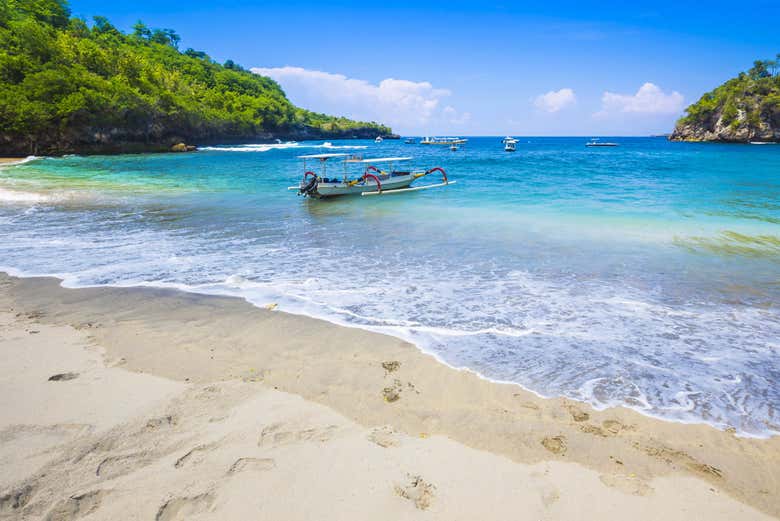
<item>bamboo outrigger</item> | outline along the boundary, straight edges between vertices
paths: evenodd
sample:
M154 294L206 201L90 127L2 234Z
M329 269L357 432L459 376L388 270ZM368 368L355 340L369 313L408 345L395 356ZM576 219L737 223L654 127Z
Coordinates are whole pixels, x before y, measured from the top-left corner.
M315 154L298 157L303 160L304 175L300 185L288 187L289 190L297 190L299 195L307 197L320 198L344 195L381 195L422 190L450 185L456 182L449 180L445 171L438 166L424 171L398 170L393 169L396 163L410 161L411 157L364 158L347 154ZM326 171L329 160L342 158L343 172L339 177L326 178ZM444 182L435 184L412 187L409 186L416 180L437 172L441 173ZM362 175L350 179L349 169L351 165L366 165ZM318 161L320 165L320 175L306 168L308 159ZM388 165L386 170L379 168L383 165Z

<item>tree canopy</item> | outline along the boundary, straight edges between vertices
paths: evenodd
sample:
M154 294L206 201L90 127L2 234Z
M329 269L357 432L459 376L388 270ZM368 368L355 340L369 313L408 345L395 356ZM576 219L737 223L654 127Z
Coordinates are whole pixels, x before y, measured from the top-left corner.
M385 126L318 114L294 106L274 80L251 73L229 59L224 65L217 63L204 52L191 49L179 51L180 37L173 29L152 29L139 21L128 35L117 29L105 17L95 16L91 23L72 17L66 0L1 0L0 5L0 153L49 153L109 150L118 143L136 143L141 149L168 144L173 138L194 142L285 135L350 137L356 133L386 134L392 131Z
M734 133L741 128L757 128L763 125L780 130L780 53L775 60L757 60L749 70L741 73L710 92L704 94L698 101L687 108L687 113L678 123L678 127L685 125L693 125L705 128L713 128L717 122L721 126L729 127Z

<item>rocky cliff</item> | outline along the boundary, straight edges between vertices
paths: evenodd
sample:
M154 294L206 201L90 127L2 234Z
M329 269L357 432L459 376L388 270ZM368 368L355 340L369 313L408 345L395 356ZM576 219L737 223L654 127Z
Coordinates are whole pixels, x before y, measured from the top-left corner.
M780 67L777 61L759 61L748 71L728 81L714 90L705 94L694 104L688 107L686 116L680 119L669 139L674 141L719 142L744 142L757 141L780 142L780 77L777 73Z

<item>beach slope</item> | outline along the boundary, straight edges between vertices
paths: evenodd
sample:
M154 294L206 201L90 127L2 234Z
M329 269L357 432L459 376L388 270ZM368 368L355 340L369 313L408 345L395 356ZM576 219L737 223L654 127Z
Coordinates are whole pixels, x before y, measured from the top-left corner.
M63 289L55 278L22 279L0 275L0 488L0 518L17 519L491 519L771 519L780 515L779 441L740 438L707 426L678 424L651 419L623 408L598 412L569 400L540 398L515 386L490 383L469 372L452 370L398 339L298 316L255 308L241 300L146 288Z

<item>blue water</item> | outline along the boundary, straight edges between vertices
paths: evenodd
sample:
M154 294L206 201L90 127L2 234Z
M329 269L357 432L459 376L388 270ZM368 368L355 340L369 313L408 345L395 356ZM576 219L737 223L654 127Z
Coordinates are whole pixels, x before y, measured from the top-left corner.
M611 138L620 148L586 149L585 138L521 138L515 154L505 153L499 138L473 138L460 150L391 142L350 141L214 147L191 154L40 159L0 171L0 267L24 275L48 274L63 277L68 285L156 285L241 296L258 305L277 302L281 309L400 336L455 367L468 367L490 379L515 382L546 396L563 395L603 407L624 404L656 417L734 427L743 434L768 435L780 430L780 146L767 146L670 143L660 138ZM443 166L456 184L446 188L382 197L358 197L319 201L299 198L285 187L298 183L302 172L298 155L332 151L378 156L412 155L418 167Z

